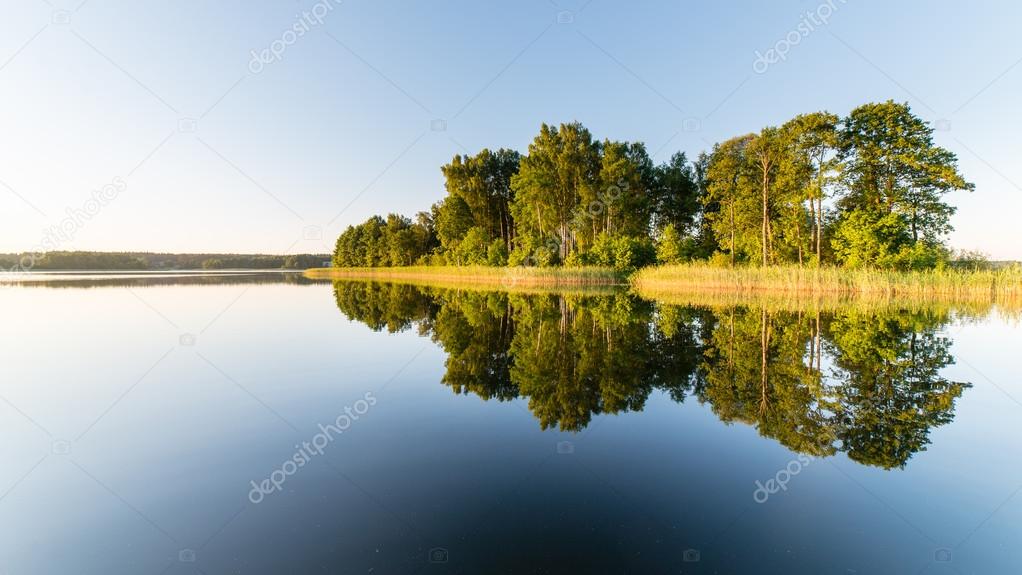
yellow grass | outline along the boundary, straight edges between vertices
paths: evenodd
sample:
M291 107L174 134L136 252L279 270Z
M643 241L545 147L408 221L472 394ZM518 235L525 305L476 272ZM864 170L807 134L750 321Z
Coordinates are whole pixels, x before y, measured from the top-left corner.
M687 294L712 292L745 299L770 298L818 299L834 300L845 299L934 302L993 304L1009 307L1019 307L1022 303L1022 269L1015 267L997 270L979 271L940 270L909 272L780 266L763 268L747 267L717 267L701 264L684 264L641 269L630 278L634 289L641 296L657 299L676 299Z
M636 295L666 303L696 305L746 304L802 308L831 308L851 305L877 307L907 307L943 304L976 312L996 306L1006 311L1022 311L1022 267L985 271L942 270L911 272L782 266L763 268L747 267L727 268L696 263L647 268L637 271L629 278L609 268L546 268L467 266L421 266L374 268L319 268L307 270L305 276L315 279L383 281L453 289L506 290L519 292L580 291L606 291L630 283Z
M466 285L489 286L497 288L524 287L574 287L627 285L627 279L621 274L609 268L584 267L580 268L491 267L485 266L409 266L403 267L360 268L316 268L305 271L306 276L315 279L354 279L427 283L431 285L444 284L455 284L458 288Z

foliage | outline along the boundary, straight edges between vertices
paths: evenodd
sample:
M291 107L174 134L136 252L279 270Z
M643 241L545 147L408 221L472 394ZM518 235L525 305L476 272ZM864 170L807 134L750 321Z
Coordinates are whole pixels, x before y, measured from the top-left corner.
M505 266L508 262L508 251L505 242L498 237L491 242L487 249L487 264L493 266Z
M0 260L4 264L2 269L11 271L52 270L190 270L201 269L304 269L322 266L329 256L310 254L276 255L214 254L184 254L127 252L53 251L40 254L12 254Z
M680 263L686 260L685 254L686 250L681 236L677 231L673 223L666 226L662 231L656 242L656 261L660 264L675 264Z
M382 266L402 266L413 265L435 248L437 241L432 215L424 213L419 213L415 222L396 214L389 214L386 220L376 215L357 226L350 226L337 238L332 263L335 267Z
M631 271L655 262L656 256L655 248L650 240L644 237L613 236L604 232L598 235L589 250L575 254L569 257L568 265L594 266L610 267L623 272Z
M448 195L444 203L451 203L445 221L441 238L449 243L459 241L473 227L480 229L487 243L494 239L500 239L509 250L514 232L509 206L513 198L511 179L519 170L520 154L514 150L501 149L494 152L484 149L475 156L463 155L455 156L451 162L441 168L445 178Z
M505 149L458 156L442 167L447 195L413 223L400 216L375 217L343 232L334 253L334 266L406 266L421 262L448 265L606 265L625 270L653 262L676 263L699 258L730 265L796 265L915 270L946 266L948 250L944 243L955 209L943 200L948 191L974 189L958 172L955 154L933 144L933 129L906 105L890 101L859 106L845 118L823 111L799 115L784 123L720 142L691 162L682 152L655 166L642 143L596 139L580 122L542 126L524 155Z
M472 227L456 245L451 253L455 265L480 265L488 263L488 251L487 234L481 227Z
M140 270L148 267L144 260L136 256L129 254L84 252L47 252L40 258L35 259L34 269L47 270Z

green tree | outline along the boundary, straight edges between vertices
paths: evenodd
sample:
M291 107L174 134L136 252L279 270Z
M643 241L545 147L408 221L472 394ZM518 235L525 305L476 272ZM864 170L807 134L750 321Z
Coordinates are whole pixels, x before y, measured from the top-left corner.
M502 149L492 152L486 148L474 156L464 155L456 155L451 162L441 168L445 178L445 186L450 197L460 198L464 203L472 219L472 226L479 227L486 236L487 241L499 237L510 250L514 232L510 209L513 193L511 186L511 179L519 170L520 154L512 150Z
M677 152L665 163L658 165L655 169L652 194L654 203L654 230L662 231L668 226L672 226L681 235L692 233L698 217L700 208L700 194L695 167L689 163L684 152Z
M439 243L444 252L454 252L469 230L473 227L474 221L470 210L466 202L460 196L449 196L433 206L433 218Z
M706 193L702 196L704 205L717 208L706 212L706 217L718 245L727 251L732 265L751 256L757 242L754 236L757 219L756 215L758 203L751 192L755 185L755 174L752 168L749 149L758 136L747 134L715 145L706 163Z
M760 195L761 216L760 231L760 251L762 259L762 265L766 266L773 261L773 244L774 232L772 224L772 213L776 199L774 192L775 182L779 167L784 160L785 144L777 128L767 127L762 130L759 135L750 141L747 151L748 157L752 164Z
M681 236L677 231L674 224L670 223L664 228L657 239L656 248L656 258L658 263L663 264L675 264L684 261L684 249Z
M645 236L649 235L651 211L654 207L650 192L654 170L651 160L642 144L606 140L599 149L600 157L599 184L594 197L583 197L583 204L580 210L581 220L588 220L588 226L575 223L574 232L580 235L591 230L590 241L597 233L604 232L612 236Z
M932 138L933 130L926 122L912 114L909 105L889 102L859 106L845 119L841 137L841 158L845 165L843 174L846 193L839 199L841 235L834 240L839 260L847 265L882 265L886 262L904 260L920 249L939 250L943 236L951 229L950 218L955 209L943 201L943 195L954 190L971 190L975 187L957 172L957 160L954 154L935 145ZM853 233L849 228L852 221L869 222L878 226L875 238L864 242L853 242L848 239ZM854 253L856 245L881 246L882 252Z
M797 116L783 125L781 129L791 148L790 160L784 171L789 184L793 186L799 205L809 204L810 246L815 253L817 263L823 263L823 242L825 219L823 203L829 188L834 184L839 173L838 142L839 136L838 129L839 117L828 112L817 112ZM800 264L802 259L800 250L799 257Z
M518 227L518 234L528 236L523 245L547 245L552 238L557 259L562 261L575 250L577 239L572 224L579 205L596 199L600 182L600 144L594 141L589 131L577 122L556 127L542 124L540 132L529 146L528 155L522 158L519 171L512 179L513 198L511 208L512 216Z

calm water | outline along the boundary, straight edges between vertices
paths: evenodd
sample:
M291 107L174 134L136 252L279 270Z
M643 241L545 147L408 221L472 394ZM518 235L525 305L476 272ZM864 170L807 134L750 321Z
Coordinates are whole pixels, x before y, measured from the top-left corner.
M168 277L52 275L0 290L2 380L0 392L0 574L554 573L1012 574L1022 568L1022 387L1017 366L1021 329L1011 313L995 310L707 305L685 308L649 302L623 293L527 295L362 283L319 283L284 274Z

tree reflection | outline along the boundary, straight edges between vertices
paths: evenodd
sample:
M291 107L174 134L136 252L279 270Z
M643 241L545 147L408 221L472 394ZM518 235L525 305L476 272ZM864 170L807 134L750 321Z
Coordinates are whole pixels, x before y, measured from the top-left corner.
M791 310L729 305L698 307L657 305L625 293L602 295L564 294L528 294L457 290L370 282L335 282L336 304L345 315L376 330L400 331L414 328L440 345L448 354L443 382L457 393L504 401L523 397L542 428L582 431L596 415L642 410L653 392L663 393L678 403L691 396L708 405L723 422L742 422L795 451L815 455L845 453L856 462L887 468L900 467L929 444L929 430L952 420L955 401L969 385L946 380L939 372L953 362L950 340L937 332L951 320L947 312L900 309Z
M940 370L955 361L950 352L951 340L935 333L948 318L921 313L881 316L847 312L833 319L830 331L834 357L832 394L834 398L835 428L844 449L852 459L863 463L885 467L901 466L916 452L924 449L929 442L929 429L952 421L954 402L969 384L948 381L939 375ZM891 438L878 442L877 438Z

